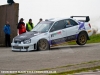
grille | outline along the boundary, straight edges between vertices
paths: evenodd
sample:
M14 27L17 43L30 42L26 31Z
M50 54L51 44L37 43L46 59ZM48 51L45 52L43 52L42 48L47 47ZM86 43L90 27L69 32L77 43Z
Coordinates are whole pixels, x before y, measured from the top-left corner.
M14 41L14 43L21 44L21 41Z
M23 47L19 46L13 46L14 49L23 49Z
M19 46L13 46L14 49L28 49L29 47L30 46L25 47Z
M28 49L30 47L24 47L24 49Z

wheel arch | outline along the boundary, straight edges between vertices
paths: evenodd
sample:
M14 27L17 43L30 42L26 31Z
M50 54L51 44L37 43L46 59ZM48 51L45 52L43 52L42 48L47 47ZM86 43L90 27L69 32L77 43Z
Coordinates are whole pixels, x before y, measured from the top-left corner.
M81 31L81 32L80 31L78 35L82 34L81 33L85 33L87 37L87 40L91 40L90 39L87 32L85 31ZM78 36L77 37L78 39Z
M50 41L49 43L48 39L44 38L42 38L38 40L36 44L38 50L38 42L41 40L46 40L47 41L49 45L49 50L50 48Z
M50 45L48 39L44 38L42 38L38 40L37 43L41 40L45 40L48 41L49 46Z

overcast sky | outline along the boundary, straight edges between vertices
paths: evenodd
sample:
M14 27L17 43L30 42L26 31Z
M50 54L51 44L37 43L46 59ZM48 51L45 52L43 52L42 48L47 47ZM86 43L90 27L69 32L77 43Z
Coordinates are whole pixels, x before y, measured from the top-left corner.
M25 20L26 23L30 17L31 18L33 19L33 23L36 24L38 22L39 18L43 18L45 20L47 18L62 17L68 17L74 15L81 15L83 16L88 15L92 18L90 19L93 20L93 18L99 18L100 14L100 0L13 0L17 3L19 3L19 18L23 17ZM7 0L0 0L0 5L7 4Z

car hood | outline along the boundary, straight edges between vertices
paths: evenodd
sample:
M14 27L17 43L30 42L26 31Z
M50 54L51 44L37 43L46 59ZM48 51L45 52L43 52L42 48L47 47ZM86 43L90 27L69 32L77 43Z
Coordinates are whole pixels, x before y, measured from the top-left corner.
M41 34L42 33L36 32L30 31L32 32L27 32L17 36L14 38L14 41L22 41L27 40L37 35Z

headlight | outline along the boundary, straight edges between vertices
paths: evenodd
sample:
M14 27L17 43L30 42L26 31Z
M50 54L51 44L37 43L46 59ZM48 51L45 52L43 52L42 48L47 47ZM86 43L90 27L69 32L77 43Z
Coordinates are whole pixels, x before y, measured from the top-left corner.
M29 40L24 40L23 42L24 44L28 44L31 43L31 39L27 39Z

